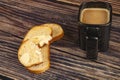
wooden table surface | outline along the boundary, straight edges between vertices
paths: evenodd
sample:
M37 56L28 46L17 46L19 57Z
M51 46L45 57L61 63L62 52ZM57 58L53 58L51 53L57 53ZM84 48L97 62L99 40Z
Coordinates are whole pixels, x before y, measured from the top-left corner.
M97 61L91 61L86 59L86 56L84 51L80 49L79 48L77 44L78 42L78 26L77 21L79 6L84 0L0 0L0 76L0 80L2 79L4 80L8 79L25 80L120 80L120 0L98 0L101 1L110 2L113 8L113 15L112 26L111 31L110 46L109 50L106 52L99 52L99 56ZM31 73L22 66L19 62L17 56L17 52L22 40L29 29L36 25L39 25L45 23L49 23L47 22L51 22L60 24L64 30L65 34L63 38L60 40L51 44L50 49L50 55L51 65L50 69L43 73L38 75Z

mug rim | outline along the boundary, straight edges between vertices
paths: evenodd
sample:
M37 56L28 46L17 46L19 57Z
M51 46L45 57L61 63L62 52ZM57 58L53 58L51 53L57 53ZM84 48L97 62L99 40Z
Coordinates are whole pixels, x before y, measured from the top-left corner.
M81 23L81 24L85 24L85 25L96 25L97 26L97 25L108 25L112 23L112 19L111 19L112 18L112 6L110 5L110 3L107 2L103 2L103 1L89 1L89 2L84 2L80 5L80 7L79 6L78 21L79 21L79 23ZM106 8L103 8L103 9L106 9L109 10L109 21L106 23L105 24L88 24L81 22L80 17L81 17L81 13L83 9L86 9L83 7L88 4L87 3L92 3L95 4L95 3L98 3L99 4L99 3L103 3L105 6L108 6ZM101 8L101 7L97 7L97 8ZM92 8L92 7L91 7ZM94 7L93 7L94 8ZM95 7L96 8L96 7Z

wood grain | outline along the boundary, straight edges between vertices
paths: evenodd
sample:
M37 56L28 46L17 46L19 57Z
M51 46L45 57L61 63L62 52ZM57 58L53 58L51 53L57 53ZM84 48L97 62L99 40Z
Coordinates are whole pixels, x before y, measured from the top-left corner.
M79 6L84 0L0 0L0 75L6 76L13 79L22 80L119 80L120 76L120 24L120 1L118 0L106 0L106 2L108 2L112 4L113 10L113 15L112 26L111 31L110 46L109 50L106 52L99 52L99 57L97 61L91 61L86 59L85 51L79 49L78 44L78 26L77 21ZM60 40L51 44L51 57L50 55L51 63L51 68L47 71L45 73L39 74L38 75L28 72L19 62L17 56L17 52L21 42L25 35L29 29L36 25L39 25L45 23L49 23L47 22L52 22L60 24L64 30L65 34L65 36ZM100 0L103 1L105 0Z

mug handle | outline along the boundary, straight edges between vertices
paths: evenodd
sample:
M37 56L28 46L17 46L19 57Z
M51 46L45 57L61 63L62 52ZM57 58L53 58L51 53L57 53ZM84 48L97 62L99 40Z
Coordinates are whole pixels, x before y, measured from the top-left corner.
M86 50L87 54L86 55L88 59L96 60L98 55L98 37L90 37L86 36Z

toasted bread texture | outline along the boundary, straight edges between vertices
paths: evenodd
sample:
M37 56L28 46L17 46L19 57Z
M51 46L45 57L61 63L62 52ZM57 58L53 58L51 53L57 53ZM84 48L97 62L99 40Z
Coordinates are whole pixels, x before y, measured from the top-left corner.
M18 58L21 64L25 66L30 72L36 73L40 73L44 72L50 68L50 43L51 43L63 37L64 33L64 32L61 26L57 24L51 23L46 23L48 24L43 24L39 26L36 26L29 30L29 32L28 32L23 40L23 42L18 51Z
M49 23L41 25L45 27L50 27L52 30L52 40L50 41L51 43L58 40L63 37L64 33L64 32L61 26L57 24L53 23Z
M28 40L29 41L24 42L21 46L19 50L18 55L19 60L21 63L22 64L26 67L29 67L35 64L38 64L43 62L42 55L42 53L45 53L40 50L43 48L39 48L39 46L34 44L32 41Z
M31 67L26 68L31 72L36 73L40 73L44 72L50 68L50 46L49 45L45 45L42 50L45 52L43 53L47 53L43 55L43 63L35 65Z
M52 33L52 29L49 27L44 27L41 25L39 26L35 26L29 30L25 37L24 37L23 41L25 41L34 37L44 35L51 35Z
M49 41L53 38L51 37L52 31L52 29L48 27L36 26L31 29L30 30L25 37L22 44L19 49L18 52L18 56L20 63L26 67L30 67L30 66L38 64L43 63L43 54L48 54L48 51L47 53L43 53L46 51L43 51L44 46L43 48L43 46L46 44L49 44Z

